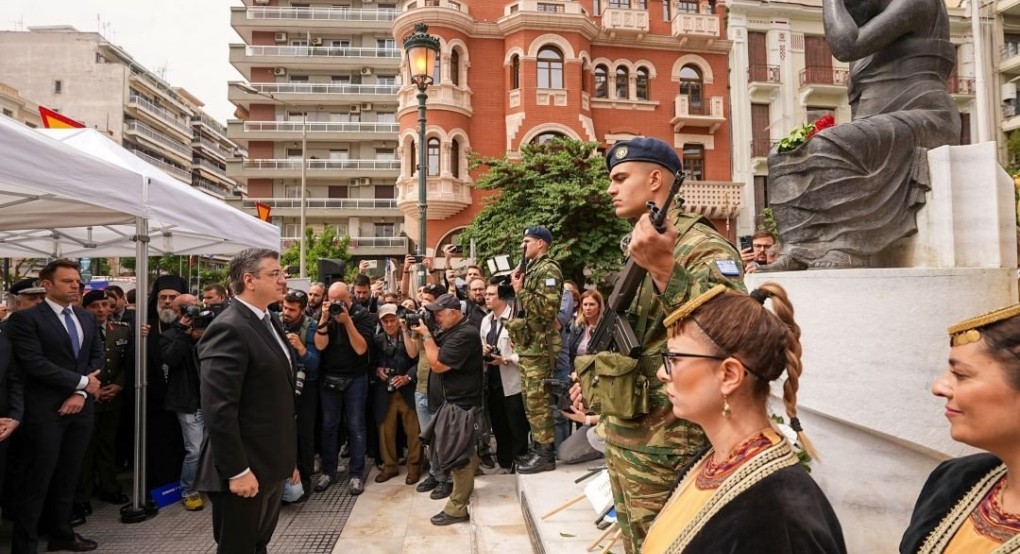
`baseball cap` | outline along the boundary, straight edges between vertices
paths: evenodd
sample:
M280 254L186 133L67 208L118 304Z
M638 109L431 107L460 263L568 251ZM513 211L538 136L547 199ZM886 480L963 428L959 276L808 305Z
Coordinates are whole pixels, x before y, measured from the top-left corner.
M436 299L436 301L425 306L429 311L436 312L443 309L461 309L461 304L455 294L445 293Z
M378 309L377 314L380 320L381 319L387 316L397 316L397 306L394 304L382 304Z

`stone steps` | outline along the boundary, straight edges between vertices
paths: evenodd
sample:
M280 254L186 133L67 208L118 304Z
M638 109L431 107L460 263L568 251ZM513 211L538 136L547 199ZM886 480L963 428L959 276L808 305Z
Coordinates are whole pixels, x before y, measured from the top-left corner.
M534 554L582 554L586 552L586 547L603 533L593 525L597 515L586 498L543 520L542 516L564 503L582 494L587 480L575 485L574 480L588 473L589 467L600 463L596 461L589 464L569 465L558 464L556 471L517 476L517 487L521 498L520 502ZM625 551L618 541L608 552L620 554ZM604 540L594 552L600 552L610 541Z

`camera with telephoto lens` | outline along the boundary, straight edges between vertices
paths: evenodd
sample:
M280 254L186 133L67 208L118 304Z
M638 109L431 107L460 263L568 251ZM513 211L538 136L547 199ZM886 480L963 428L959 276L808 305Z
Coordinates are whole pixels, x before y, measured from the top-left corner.
M299 364L295 379L295 395L299 397L302 393L306 377L306 373L303 366Z
M386 375L386 387L387 393L394 393L397 389L394 382L395 378L400 374L395 368L383 368Z
M407 310L401 315L398 310L398 316L402 318L405 322L406 327L409 329L413 329L423 322L430 331L434 330L436 326L434 316L432 312L428 310L423 309L418 311L413 311Z
M483 360L485 363L492 364L496 356L501 356L501 353L497 345L491 345L492 347L489 354L483 356Z
M328 312L331 317L335 317L343 314L346 310L346 305L341 301L335 301L329 304Z
M191 328L195 330L204 330L223 309L216 309L221 305L213 305L204 308L197 305L189 305L180 307L181 315L189 319Z
M553 378L554 379L543 379L543 384L550 395L550 402L549 406L551 409L561 411L570 409L572 404L570 397L571 382Z

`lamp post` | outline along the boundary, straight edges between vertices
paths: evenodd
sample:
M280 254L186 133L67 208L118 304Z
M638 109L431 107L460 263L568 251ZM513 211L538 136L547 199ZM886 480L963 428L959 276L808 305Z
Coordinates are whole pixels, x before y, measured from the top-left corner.
M299 225L300 230L299 237L299 278L306 278L306 222L307 200L306 182L307 160L307 111L302 108L284 100L277 98L270 93L265 93L258 90L246 83L233 83L237 88L245 92L278 101L285 105L299 110L302 116L301 137L301 163L300 186Z
M419 196L418 206L419 214L419 241L418 255L426 256L427 176L427 150L425 142L426 128L426 113L427 87L433 83L439 48L439 39L428 34L428 24L418 23L414 25L414 33L404 40L404 47L406 51L409 81L417 87L419 134L418 140L419 156L419 169L418 174Z

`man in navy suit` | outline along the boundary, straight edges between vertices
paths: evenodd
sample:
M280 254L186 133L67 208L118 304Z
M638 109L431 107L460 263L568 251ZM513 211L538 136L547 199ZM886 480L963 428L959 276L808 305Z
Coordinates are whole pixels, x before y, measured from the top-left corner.
M16 312L11 316L8 328L16 365L23 377L25 408L21 431L26 459L26 472L17 492L13 546L13 554L31 554L37 551L37 527L47 499L52 518L46 522L50 528L48 550L69 550L77 552L97 549L97 544L73 532L70 524L73 498L83 458L91 436L93 421L93 399L102 386L97 376L104 361L104 348L95 317L85 309L70 306L79 298L81 279L78 264L66 259L56 259L45 266L39 276L46 293L44 301L32 308Z
M207 434L201 449L196 488L209 494L213 507L213 530L219 554L242 554L265 553L277 523L285 479L298 484L294 386L296 354L289 345L280 322L266 310L268 305L283 300L287 283L276 252L264 249L247 249L233 258L229 266L230 285L236 295L228 307L209 325L198 345L200 364L201 402Z

